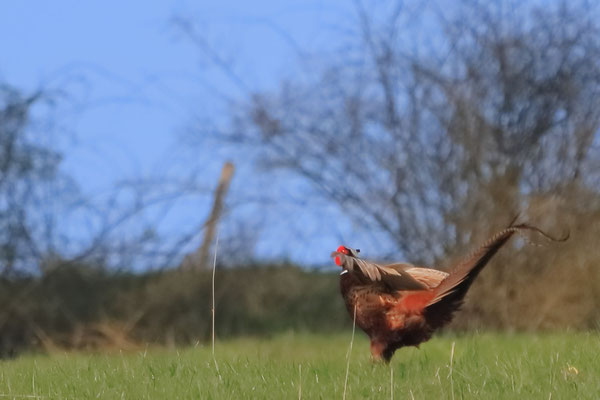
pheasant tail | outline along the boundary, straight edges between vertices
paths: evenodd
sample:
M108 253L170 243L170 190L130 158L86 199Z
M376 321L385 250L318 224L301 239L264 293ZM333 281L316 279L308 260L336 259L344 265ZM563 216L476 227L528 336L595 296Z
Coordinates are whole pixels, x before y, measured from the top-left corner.
M562 240L551 238L537 228L522 224L520 225L512 225L494 235L469 257L450 270L447 278L441 282L439 286L435 289L435 295L425 308L424 313L432 328L437 329L450 321L454 312L459 309L470 286L479 273L504 244L508 241L513 234L525 230L530 230L539 232L553 240Z

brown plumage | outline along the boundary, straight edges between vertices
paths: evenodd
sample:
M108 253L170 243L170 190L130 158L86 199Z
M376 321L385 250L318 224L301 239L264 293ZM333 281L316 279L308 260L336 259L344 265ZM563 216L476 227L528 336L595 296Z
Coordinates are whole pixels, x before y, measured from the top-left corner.
M343 246L331 254L336 264L344 269L340 277L341 292L350 315L353 316L356 306L356 324L367 333L371 341L371 352L374 360L389 361L397 349L406 346L417 346L421 343L430 339L434 331L442 327L452 319L453 313L459 309L470 286L480 271L513 234L524 231L535 231L554 241L565 241L568 237L561 239L554 239L539 229L525 224L509 226L492 237L470 256L446 272L430 268L417 267L407 263L398 263L385 266L359 259L357 251Z

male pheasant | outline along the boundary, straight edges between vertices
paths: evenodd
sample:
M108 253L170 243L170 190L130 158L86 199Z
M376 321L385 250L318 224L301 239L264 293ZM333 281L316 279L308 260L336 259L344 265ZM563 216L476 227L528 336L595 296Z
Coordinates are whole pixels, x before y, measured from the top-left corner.
M395 351L403 346L417 346L421 343L430 339L435 331L451 321L454 312L459 309L470 286L480 271L513 234L522 231L535 231L554 241L565 241L568 237L561 239L554 239L539 229L525 224L511 225L493 236L470 256L446 272L430 268L419 267L406 263L397 263L383 266L357 258L359 251L341 245L332 255L337 265L343 268L340 278L340 288L348 311L357 325L367 333L371 342L370 346L373 359L389 362Z

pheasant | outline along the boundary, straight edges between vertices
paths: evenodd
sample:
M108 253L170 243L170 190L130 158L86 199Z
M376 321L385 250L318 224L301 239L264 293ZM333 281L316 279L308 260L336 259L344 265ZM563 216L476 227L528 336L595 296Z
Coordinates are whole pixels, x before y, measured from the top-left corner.
M467 291L478 274L495 254L510 238L513 234L524 231L534 231L553 241L565 241L568 237L557 239L553 238L537 228L526 224L510 225L493 236L471 255L446 272L432 268L418 267L408 263L398 263L387 265L380 265L357 258L359 250L341 246L331 254L336 264L343 268L340 278L340 289L348 311L358 326L366 332L370 339L370 348L373 360L389 362L396 350L405 346L416 346L430 339L433 333L451 321L453 315L461 306Z

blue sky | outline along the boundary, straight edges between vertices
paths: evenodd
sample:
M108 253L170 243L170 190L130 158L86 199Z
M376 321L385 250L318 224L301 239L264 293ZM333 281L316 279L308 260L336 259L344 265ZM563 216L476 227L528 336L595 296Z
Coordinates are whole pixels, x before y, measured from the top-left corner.
M339 37L339 29L354 18L351 3L343 1L229 1L209 2L173 1L169 2L121 1L86 2L60 0L56 1L24 1L0 3L0 81L28 91L44 88L61 91L56 111L57 128L49 140L66 154L63 169L75 178L86 194L96 195L106 190L116 181L156 176L182 168L178 161L208 156L187 152L181 141L192 122L205 118L221 118L225 111L221 95L240 96L239 88L173 24L173 18L184 17L194 22L197 30L231 66L249 90L269 88L285 77L293 75L298 64L298 49L325 51L334 46ZM321 224L306 222L307 232L315 231L323 257L308 257L312 261L326 261L328 249L339 241L339 228L324 233ZM265 232L266 239L257 247L262 254L294 257L306 251L295 252L277 241L278 233ZM203 174L210 185L217 179L218 168L229 155L213 148ZM186 207L172 217L174 230L178 222L186 220Z
M171 23L174 17L183 16L197 22L198 29L232 64L238 74L253 88L265 87L278 81L287 64L293 65L293 53L288 42L268 24L279 27L304 46L311 47L320 45L315 32L322 31L326 19L331 17L331 9L327 9L319 2L313 3L265 1L252 2L230 1L197 3L181 1L167 2L130 2L24 1L20 2L3 2L0 6L0 47L4 59L0 66L0 79L18 87L33 90L39 87L64 88L70 100L70 106L62 117L68 118L81 154L68 158L65 165L77 174L88 173L95 169L82 167L85 160L110 157L106 178L114 174L149 172L174 141L191 117L218 106L218 93L236 94L236 87ZM106 183L102 180L84 178L88 182Z

